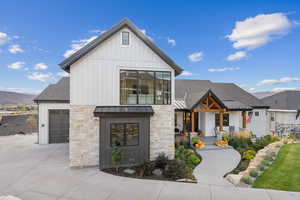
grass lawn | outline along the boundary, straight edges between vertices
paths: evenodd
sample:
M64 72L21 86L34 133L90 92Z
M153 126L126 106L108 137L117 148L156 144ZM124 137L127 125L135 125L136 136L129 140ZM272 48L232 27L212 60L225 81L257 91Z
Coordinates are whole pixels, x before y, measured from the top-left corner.
M290 144L283 146L280 150L277 158L273 164L259 177L257 179L253 185L253 187L258 188L265 188L279 190L292 191L296 191L300 192L300 144Z

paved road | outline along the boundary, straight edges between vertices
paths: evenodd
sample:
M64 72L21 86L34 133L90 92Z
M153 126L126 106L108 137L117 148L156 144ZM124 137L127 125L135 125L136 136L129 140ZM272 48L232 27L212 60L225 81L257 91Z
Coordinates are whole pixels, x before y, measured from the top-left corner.
M204 184L224 186L230 186L234 187L234 185L233 185L224 178L223 177L225 174L231 171L237 166L240 161L241 157L239 153L233 149L223 149L213 146L214 147L210 150L201 150L196 152L201 155L202 159L202 162L195 168L194 173L194 174L197 179L199 184Z
M300 193L285 192L231 187L206 184L191 184L162 181L144 180L125 178L114 176L101 172L97 168L71 169L68 166L68 145L64 144L38 145L34 143L37 137L33 136L6 136L0 138L0 195L13 195L25 200L100 200L104 199L111 200L180 200L262 200L300 200Z

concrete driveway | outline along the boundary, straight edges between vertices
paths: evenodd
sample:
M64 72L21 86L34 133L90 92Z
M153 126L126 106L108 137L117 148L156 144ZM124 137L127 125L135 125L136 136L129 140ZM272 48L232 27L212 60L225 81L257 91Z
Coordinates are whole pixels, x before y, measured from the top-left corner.
M207 184L191 184L162 181L144 180L125 178L114 176L101 172L97 168L71 169L68 166L68 144L38 145L33 143L36 141L36 136L6 136L0 138L0 195L13 195L25 200L103 200L101 199L115 200L156 200L161 199L180 200L184 199L189 200L254 200L300 200L300 194L298 193L251 189L230 187Z
M234 187L235 186L222 177L227 173L231 171L236 168L240 161L241 157L239 153L232 148L220 148L213 145L207 147L208 150L197 150L197 152L202 158L202 162L194 169L194 174L197 179L199 184L204 184L224 186L230 186Z

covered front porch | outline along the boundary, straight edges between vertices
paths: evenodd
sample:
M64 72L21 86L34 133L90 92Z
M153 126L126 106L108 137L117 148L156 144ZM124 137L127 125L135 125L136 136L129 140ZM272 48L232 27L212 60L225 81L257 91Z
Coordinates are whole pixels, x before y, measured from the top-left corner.
M220 133L225 132L234 133L234 132L247 129L247 109L232 110L227 107L224 102L219 99L212 91L208 91L195 105L188 109L186 105L183 105L183 102L178 106L175 112L175 130L176 134L181 134L188 133L202 137L217 137Z

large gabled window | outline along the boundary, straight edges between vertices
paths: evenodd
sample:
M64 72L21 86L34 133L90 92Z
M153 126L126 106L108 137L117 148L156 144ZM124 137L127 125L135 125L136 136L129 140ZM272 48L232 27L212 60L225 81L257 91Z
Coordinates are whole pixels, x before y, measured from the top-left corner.
M129 104L142 104L146 105L157 104L171 104L171 72L146 71L124 70L120 70L120 104L126 105Z

